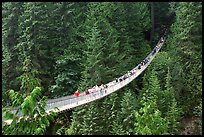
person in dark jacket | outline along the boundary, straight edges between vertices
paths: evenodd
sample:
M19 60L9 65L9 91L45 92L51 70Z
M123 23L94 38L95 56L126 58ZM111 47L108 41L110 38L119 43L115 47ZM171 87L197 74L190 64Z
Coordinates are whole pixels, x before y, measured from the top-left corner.
M127 77L126 73L123 77L122 75L122 79L125 80Z
M123 79L121 78L119 78L119 82L122 82Z
M141 64L139 64L138 67L138 69L141 69Z
M157 51L155 47L152 53L153 56L156 52Z
M146 60L145 58L144 63L147 64L148 62L147 58Z

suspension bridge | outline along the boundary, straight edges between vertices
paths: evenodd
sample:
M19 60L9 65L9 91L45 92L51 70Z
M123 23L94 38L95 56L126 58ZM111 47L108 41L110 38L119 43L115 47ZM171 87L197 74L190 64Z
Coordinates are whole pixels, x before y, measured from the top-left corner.
M163 42L161 42L159 41L152 51L145 59L149 60L148 61L147 63L139 68L140 64L139 63L136 67L129 71L130 73L131 71L132 75L121 81L116 82L116 80L113 81L106 84L107 86L103 92L96 91L87 95L86 96L85 92L79 94L81 95L77 97L73 95L71 95L55 99L48 100L46 104L47 104L45 109L48 114L52 111L59 113L61 113L70 109L73 109L79 106L92 102L105 97L114 92L115 92L120 89L127 85L131 82L143 72L148 66L157 54L160 49L164 43L165 40L165 38ZM9 125L12 123L12 119L8 119L8 120L3 119L3 123L4 122ZM18 114L19 119L22 118L22 114L20 111ZM17 109L14 109L9 112L13 113L16 113ZM122 78L123 76L119 77Z

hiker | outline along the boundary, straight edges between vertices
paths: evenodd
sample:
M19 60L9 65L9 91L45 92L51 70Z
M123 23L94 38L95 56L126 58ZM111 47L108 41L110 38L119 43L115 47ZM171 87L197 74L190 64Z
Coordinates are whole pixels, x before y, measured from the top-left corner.
M144 63L145 66L147 62L148 64L148 60L146 59L143 61Z
M92 88L88 89L89 94L93 93L92 92L92 89L90 89Z
M152 57L156 52L157 51L155 47L152 53Z
M107 93L107 89L108 87L105 83L104 88L104 93L106 94Z
M132 72L130 71L127 72L127 77L130 77L132 74Z
M86 87L86 89L85 94L88 95L89 94L88 87Z
M95 87L95 91L98 92L100 89L97 84Z
M156 46L157 50L160 46L160 44L159 44Z
M122 82L124 80L121 78L119 78L119 82Z
M139 64L138 67L138 69L141 69L141 64Z
M125 80L127 78L127 74L126 74L122 76L122 80Z
M100 86L100 92L102 96L105 88L103 84Z
M75 91L74 95L77 97L79 96L79 91L77 91L79 90Z
M134 75L136 71L135 67L131 72L131 75Z
M141 64L141 67L145 65L143 61L139 64Z
M118 82L118 78L116 78L116 84Z
M95 86L93 87L92 87L91 92L93 95L95 99L96 97L96 92L95 92L96 90L96 86Z
M92 87L92 92L93 94L96 90L95 91L95 87L96 86Z
M164 42L164 38L162 36L160 39L160 43L163 43Z

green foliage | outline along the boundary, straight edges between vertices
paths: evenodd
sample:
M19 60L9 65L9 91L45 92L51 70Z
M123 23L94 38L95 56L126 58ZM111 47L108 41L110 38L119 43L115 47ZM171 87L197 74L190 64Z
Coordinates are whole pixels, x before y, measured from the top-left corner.
M12 107L16 107L20 105L23 101L23 96L21 94L17 93L14 92L14 90L10 90L9 93L9 99L10 99L12 103Z
M181 128L181 118L183 114L183 111L178 104L176 99L175 96L175 92L174 87L173 89L171 82L172 84L172 80L169 69L168 67L168 72L166 78L166 86L165 84L166 90L162 93L164 93L163 96L160 101L162 105L159 106L162 106L161 110L168 121L168 133L172 135L176 134L177 136L180 132Z
M199 101L202 97L202 74L201 70L202 64L199 64L199 63L195 65L190 71L188 75L187 77L186 75L186 81L185 83L187 87L186 86L187 90L186 88L188 95L187 93L185 97L182 98L186 101L184 102L188 102L188 103L184 105L183 103L183 109L189 111L188 113L192 114L193 108L197 106L198 106L199 102Z
M199 106L195 107L194 112L193 110L193 114L197 117L196 126L196 134L201 135L202 135L202 102L201 100Z
M61 59L57 61L56 69L57 69L59 73L56 79L56 85L53 85L50 90L51 90L52 94L53 97L57 97L61 96L70 95L74 93L74 92L78 87L78 83L80 76L80 67L78 63L80 61L80 57L71 53L66 53L66 55L62 56L62 58Z
M167 121L166 119L162 117L161 112L158 108L157 104L159 100L158 95L161 91L159 81L154 70L152 70L144 76L144 87L139 97L140 103L140 108L139 110L135 112L135 116L136 120L135 125L135 134L144 135L156 135L167 134L167 130L168 126Z
M165 77L166 79L165 86L165 90L161 91L159 95L158 96L158 105L159 109L162 113L162 116L166 116L169 108L170 108L171 105L173 100L175 97L174 93L175 94L174 88L171 85L171 81L172 79L170 74L169 67L168 69L167 76Z
M136 3L124 3L125 11L125 18L127 21L127 29L130 43L129 41L129 43L133 49L134 51L134 56L135 62L133 62L133 64L137 64L140 63L141 60L144 59L150 51L150 46L148 46L148 44L144 39L144 33L141 32L147 31L150 27L150 17L149 13L148 4L145 2L138 2Z
M70 127L66 130L65 135L81 135L83 133L82 129L82 125L83 117L86 112L86 110L81 107L80 107L78 108L77 108L73 111L73 115L70 117L72 117Z
M65 127L64 126L62 127L56 131L56 134L59 135L63 135L63 134L65 131Z
M31 97L34 99L39 99L41 94L41 92L39 91L41 91L40 87L36 87L31 94ZM37 102L39 100L33 100L33 101Z
M107 135L111 134L113 126L112 128L112 126L114 121L116 121L119 114L118 110L120 107L120 103L117 103L122 99L120 99L118 94L116 93L112 93L112 94L108 96L108 97L101 101L104 101L101 104L102 106L100 110L101 115L101 119L102 119L100 123L100 125L103 127L103 131L101 131L101 134L107 134Z
M168 133L171 135L178 135L180 133L181 125L181 116L182 112L180 108L178 108L177 102L175 98L173 98L172 101L172 103L168 110L166 119L168 120Z
M86 53L87 58L86 62L85 71L81 74L87 79L89 79L89 83L101 83L101 78L103 75L105 71L104 69L105 69L103 65L101 60L102 56L102 43L99 32L97 28L96 24L95 22L95 26L93 26L90 33L90 37L88 38L86 43L88 50ZM91 76L88 75L91 74ZM87 82L86 83L89 85Z
M150 100L159 101L157 100L158 98L159 93L160 95L161 89L160 84L158 78L154 69L153 70L149 70L149 74L147 71L147 74L144 75L143 80L143 85L144 89L143 87L142 92L140 92L139 98L139 102L144 103L149 101ZM144 96L143 94L145 94L145 98Z
M176 12L176 19L175 23L171 26L172 34L168 42L170 51L172 57L174 66L172 66L173 70L173 85L177 91L180 99L179 104L181 104L183 110L186 115L191 115L195 106L199 105L198 98L201 98L201 69L202 65L201 60L201 50L200 50L202 46L201 41L202 41L201 26L202 21L201 20L202 17L201 8L202 7L200 2L189 2L191 3L183 2L177 4L175 14Z
M16 45L18 42L17 38L19 37L19 33L17 30L19 23L19 16L21 15L22 11L22 1L21 3L17 2L6 2L2 3L2 83L3 99L2 104L5 105L3 106L8 105L8 97L6 92L10 89L18 90L19 88L20 83L18 82L16 78L21 72L22 71L19 71L18 67L20 64L19 60L18 59L18 52L16 49Z
M120 119L116 119L114 122L113 120L112 131L110 131L111 134L116 135L125 135L128 133L124 131L123 124ZM120 121L120 122L119 123L119 121Z
M54 43L55 43L52 49L52 52L55 59L55 67L54 71L55 77L55 84L52 84L51 88L49 90L53 93L49 96L54 97L59 97L72 94L76 89L78 86L80 80L81 74L82 69L80 64L82 59L83 58L81 49L82 49L81 45L80 32L79 28L81 28L81 25L84 20L80 18L80 17L84 16L79 12L83 12L84 4L82 3L65 2L63 3L58 3L55 8L57 9L53 14L57 16L54 18L60 18L60 20L55 20L55 24L52 24L53 26L57 31L52 37L55 37ZM59 25L54 25L57 24Z
M32 68L31 60L27 58L26 58L24 62L23 63L23 69L24 73L20 76L17 78L21 81L21 85L20 90L23 91L25 92L23 93L29 94L29 92L35 88L35 87L40 85L40 79L36 78L36 76L38 73L39 72L35 69L32 70L31 68Z
M45 113L45 104L46 98L41 98L41 88L36 86L29 96L25 97L23 102L21 103L20 104L20 109L16 110L18 111L13 115L12 121L10 125L7 125L3 124L3 134L8 135L43 135L47 127L50 126L50 122L48 122L56 116L56 113L52 112L51 112L49 116L46 111ZM19 102L20 98L17 98L14 96L19 94L17 93L16 93L12 90L8 93L10 93L12 103L15 102ZM11 115L7 110L5 116L3 117L7 119L12 117L8 116ZM18 115L19 110L23 113L22 114L21 119L18 118L19 113Z
M89 104L88 108L84 115L83 116L82 129L81 129L82 131L82 135L94 135L101 134L102 128L99 124L100 120L101 122L100 115L100 111L98 111L99 107L95 106L98 104Z
M168 67L171 66L173 61L171 57L168 52L162 51L160 52L159 52L152 62L149 67L149 69L154 69L156 72L158 78L161 84L161 88L164 89L165 89L165 87L166 79L165 79L168 72Z
M71 2L60 2L56 3L50 2L3 2L2 7L2 107L10 105L14 110L10 111L15 114L10 114L9 108L3 109L3 117L13 119L11 126L3 124L3 134L39 134L43 135L50 122L55 117L48 117L45 111L46 97L55 98L67 95L71 95L75 90L84 91L86 86L90 87L107 83L122 75L139 63L148 55L151 50L148 41L148 32L151 28L150 13L150 4L146 2L129 3L113 2L90 3L84 2L79 3ZM157 56L145 72L143 81L139 80L142 75L137 79L124 88L99 101L77 108L72 115L72 121L68 129L63 123L61 128L57 131L57 134L79 135L86 134L126 134L130 135L135 134L173 134L179 134L180 126L180 121L182 114L189 115L193 115L196 107L198 112L198 134L202 134L201 129L202 125L200 116L202 115L201 103L202 93L202 75L201 70L202 48L202 3L200 2L164 2L166 3L154 2L155 14L155 35L153 39L153 43L158 41L161 24L169 25L168 38L161 52ZM21 112L23 117L17 125L18 118L17 114ZM136 116L136 124L134 125L135 114ZM138 93L139 88L139 95L134 93Z
M122 99L120 103L121 109L118 113L117 111L117 118L114 120L112 128L113 131L111 132L114 134L123 134L130 135L134 134L134 130L133 132L134 126L134 116L135 110L136 110L138 106L138 101L137 103L136 97L134 93L135 92L129 91L131 90L126 90L126 91L123 95Z
M136 120L135 127L135 134L140 135L158 135L167 134L167 129L168 127L167 120L161 117L161 113L156 106L156 104L155 102L150 100L150 101L142 103L144 106L137 111L136 110L135 116ZM144 97L145 99L145 96Z

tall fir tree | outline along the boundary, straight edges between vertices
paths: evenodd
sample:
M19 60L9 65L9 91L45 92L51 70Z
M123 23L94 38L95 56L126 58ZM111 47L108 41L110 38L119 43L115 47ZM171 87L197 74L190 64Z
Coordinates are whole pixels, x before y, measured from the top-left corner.
M134 114L135 112L138 108L138 104L137 99L135 93L130 90L127 90L126 88L126 92L121 95L123 95L122 99L120 103L120 107L117 111L116 119L114 121L112 125L112 129L111 133L113 134L117 134L122 135L120 134L127 135L133 135L134 133L134 118L135 120Z
M19 35L20 35L18 31L19 23L19 18L22 13L23 9L22 7L23 3L24 2L4 2L6 3L2 3L2 82L3 100L4 100L2 105L6 105L8 102L8 95L7 90L11 89L18 90L19 90L20 84L20 83L17 79L17 78L22 72L19 67L21 64L18 58L18 51L16 47L18 43L18 39Z
M79 89L80 91L84 91L86 86L91 87L97 84L98 85L106 83L112 80L112 75L114 75L114 71L115 65L116 65L118 60L116 59L117 53L118 42L115 40L117 40L117 36L115 31L110 25L108 20L107 19L106 15L107 13L111 13L112 11L107 10L107 7L111 7L113 5L110 3L105 3L88 3L87 15L85 24L85 28L86 32L84 38L86 39L85 42L86 47L85 48L85 52L84 58L86 58L84 61L84 70L82 73L82 78L83 78ZM83 129L88 126L86 121L89 119L92 114L97 113L92 111L95 111L91 109L89 105L82 109L88 110L87 115L89 117L85 117L84 116L83 121L80 122L82 126L81 128ZM109 105L110 109L113 104L109 103L110 102L114 103L116 98L114 97L118 95L116 94L111 96L115 96L108 99L110 101L105 101L106 103L102 103L103 101L98 101L93 104L96 107L100 105ZM96 126L100 126L99 125L103 127L102 123L108 121L97 121L97 118L91 117L96 120L93 120L92 124L96 123ZM84 133L94 134L96 132L91 129L87 129ZM99 134L109 134L106 132L102 133L104 131L100 130L96 133ZM104 115L108 116L103 112L105 110L103 109L100 110L100 115ZM111 113L111 111L108 112ZM79 110L82 111L84 110Z
M147 75L144 77L145 82L144 80L145 88L144 86L142 94L140 97L140 108L135 114L136 121L135 124L135 134L140 135L156 135L167 134L167 129L168 127L167 120L161 116L161 112L158 108L158 103L157 105L158 99L158 93L159 93L161 89L160 88L159 82L154 70L151 70L149 74L149 78Z
M174 60L174 66L172 66L173 70L173 85L178 93L177 98L180 98L179 104L182 104L185 114L191 114L194 107L198 105L199 102L197 101L201 96L201 65L202 67L201 58L201 54L202 50L200 50L202 45L201 42L202 41L201 26L202 20L201 22L202 15L201 10L202 6L200 2L192 2L188 3L186 2L182 3L182 2L174 6L176 17L175 23L171 26L172 34L167 41L168 45L169 52ZM196 92L192 90L197 89ZM197 75L195 77L195 71ZM198 84L192 84L196 82Z
M72 3L62 2L64 3L59 3L56 8L58 10L54 14L58 15L61 21L57 22L59 26L59 27L55 29L58 30L57 35L61 37L58 37L59 44L58 42L59 47L53 49L53 53L56 58L55 59L56 63L55 68L55 75L57 75L55 78L55 83L57 84L50 86L50 90L52 94L51 96L56 98L57 97L73 94L76 89L77 89L80 79L81 66L80 64L82 56L81 53L79 45L77 42L76 36L78 35L76 31L72 28L76 27L74 23L74 22L78 21L78 23L80 23L78 17L76 20L74 16L78 16L78 12L82 12L82 10L78 7L76 7L80 5L77 3ZM58 52L55 54L56 50ZM81 22L84 20L80 20ZM63 34L60 32L64 32ZM75 9L78 8L80 9ZM77 10L79 11L74 11Z
M32 52L35 47L35 37L33 31L33 26L36 22L35 21L35 17L34 13L35 3L25 3L23 6L24 10L24 14L21 15L19 19L21 23L20 22L19 29L20 35L19 39L19 43L17 45L17 49L18 49L20 54L19 55L18 57L20 61L22 64L22 69L23 73L17 78L20 79L21 83L20 91L24 92L26 96L27 95L37 86L40 86L40 80L37 75L38 75L38 71L36 67L32 64L34 64L32 58L33 60L33 52ZM24 22L22 21L25 20Z

